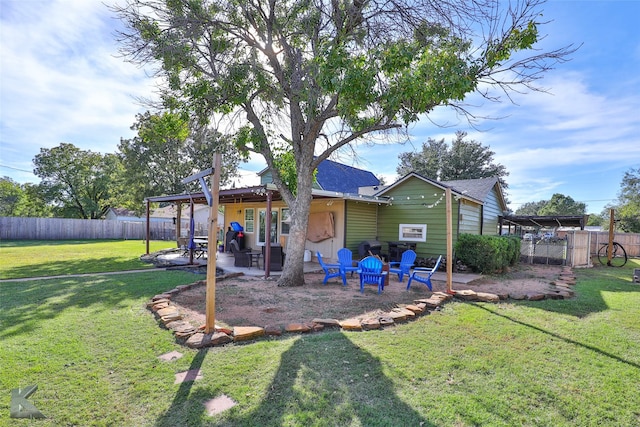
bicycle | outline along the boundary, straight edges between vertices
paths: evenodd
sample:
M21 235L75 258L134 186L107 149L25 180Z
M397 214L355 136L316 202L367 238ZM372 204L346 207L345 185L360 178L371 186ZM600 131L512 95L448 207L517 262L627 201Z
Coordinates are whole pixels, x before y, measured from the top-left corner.
M601 264L611 266L617 267L621 267L625 265L627 261L627 254L623 246L617 242L613 242L612 254L611 261L608 260L608 251L609 243L602 243L600 248L598 252L598 258Z

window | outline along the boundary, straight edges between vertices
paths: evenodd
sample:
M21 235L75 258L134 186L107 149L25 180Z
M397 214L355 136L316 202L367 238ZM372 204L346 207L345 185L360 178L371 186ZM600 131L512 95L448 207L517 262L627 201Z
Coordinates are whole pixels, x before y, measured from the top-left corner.
M257 245L264 245L266 241L266 210L260 208L259 212L258 227L258 236ZM270 231L270 240L272 244L276 244L278 241L278 211L275 210L271 212Z
M399 240L403 241L426 242L426 238L427 224L399 224Z
M283 235L287 235L289 234L290 222L291 221L289 208L282 208L281 211L281 234Z
M249 209L245 209L244 227L244 231L248 233L253 233L254 231L254 210L255 209L251 208Z

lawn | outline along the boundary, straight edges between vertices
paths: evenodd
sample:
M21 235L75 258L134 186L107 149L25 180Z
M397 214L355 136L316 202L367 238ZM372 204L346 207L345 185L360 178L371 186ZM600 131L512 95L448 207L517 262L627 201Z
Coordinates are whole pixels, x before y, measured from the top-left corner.
M174 426L569 426L627 426L640 425L640 286L629 283L633 268L640 268L639 260L633 260L624 268L578 269L577 298L571 300L515 301L497 304L449 302L443 310L402 325L366 333L336 331L278 338L197 351L178 346L169 332L160 328L144 306L151 296L177 285L189 283L200 277L187 272L151 270L147 272L0 283L0 382L4 397L0 401L0 425L77 426L97 425ZM37 383L39 390L28 399L48 418L33 422L9 419L9 390ZM238 404L213 418L207 415L202 402L225 394ZM174 385L175 372L201 368L203 379ZM177 360L162 363L157 356L175 350L185 355ZM55 252L55 247L34 245L36 249ZM3 255L13 249L2 246Z
M146 252L146 242L139 240L102 240L88 241L65 240L61 241L0 241L0 279L8 279L76 274L119 271L152 268L151 264L140 262L139 257ZM150 252L177 246L175 242L167 241L150 241Z

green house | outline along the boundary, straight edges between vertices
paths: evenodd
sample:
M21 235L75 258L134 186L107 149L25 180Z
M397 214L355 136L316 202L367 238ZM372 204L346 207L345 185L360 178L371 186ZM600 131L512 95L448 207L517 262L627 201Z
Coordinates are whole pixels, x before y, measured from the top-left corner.
M432 257L446 253L446 212L445 189L450 187L452 195L452 211L453 239L454 245L460 233L467 233L479 235L497 235L499 231L499 219L507 209L500 183L496 177L479 179L439 182L414 173L410 173L374 195L389 202L379 205L377 209L377 239L382 242L413 244L419 257Z

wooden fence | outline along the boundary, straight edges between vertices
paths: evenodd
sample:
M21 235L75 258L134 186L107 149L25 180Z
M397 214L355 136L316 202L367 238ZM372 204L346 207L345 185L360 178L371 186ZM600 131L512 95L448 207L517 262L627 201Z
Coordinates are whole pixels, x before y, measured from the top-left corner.
M146 236L146 222L135 222L111 220L91 220L59 218L11 217L0 217L0 240L70 240L103 239L144 240ZM170 222L150 222L150 240L176 240L176 227Z

